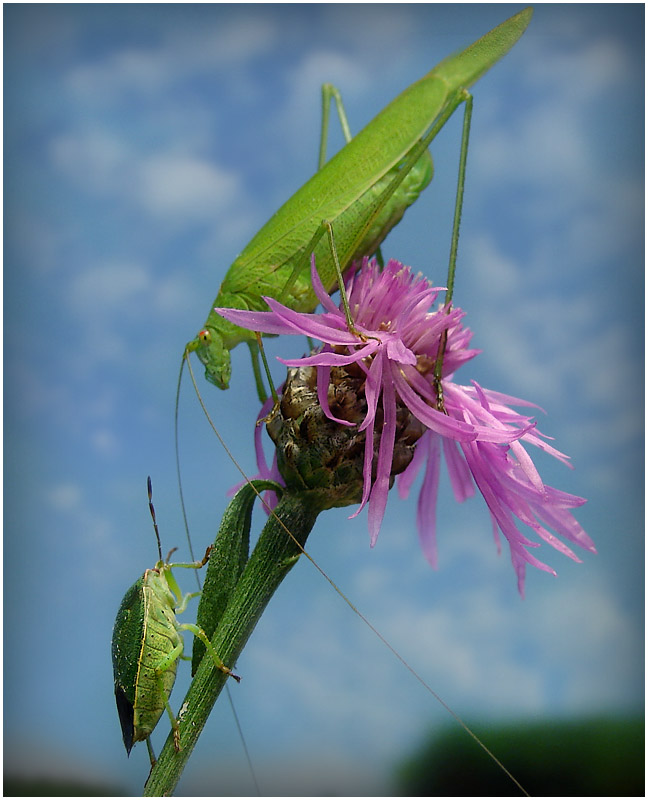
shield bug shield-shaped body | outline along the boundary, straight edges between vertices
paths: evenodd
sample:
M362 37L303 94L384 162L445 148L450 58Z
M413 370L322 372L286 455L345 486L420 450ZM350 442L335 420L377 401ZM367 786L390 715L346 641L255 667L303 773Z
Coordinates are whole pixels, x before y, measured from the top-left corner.
M152 763L154 758L149 738L165 708L172 724L175 746L179 749L179 725L168 701L175 681L178 658L183 657L184 647L182 631L189 630L203 641L209 654L219 669L238 680L218 656L201 628L190 623L180 624L175 616L185 610L188 600L200 593L183 595L172 572L173 567L200 569L209 559L209 549L202 561L190 563L169 563L170 553L166 560L162 560L159 536L151 499L151 484L148 480L149 502L157 539L160 557L154 568L148 569L126 592L117 614L112 637L112 655L116 701L125 747L128 755L136 742L146 740Z

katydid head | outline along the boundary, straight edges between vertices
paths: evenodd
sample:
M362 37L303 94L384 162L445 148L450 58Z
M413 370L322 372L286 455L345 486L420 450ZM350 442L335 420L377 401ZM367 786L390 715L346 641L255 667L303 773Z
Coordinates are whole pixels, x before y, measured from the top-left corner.
M220 332L207 324L199 333L195 339L187 345L187 351L195 351L205 367L205 378L221 389L228 389L231 375L231 359L229 350L224 343L223 337Z

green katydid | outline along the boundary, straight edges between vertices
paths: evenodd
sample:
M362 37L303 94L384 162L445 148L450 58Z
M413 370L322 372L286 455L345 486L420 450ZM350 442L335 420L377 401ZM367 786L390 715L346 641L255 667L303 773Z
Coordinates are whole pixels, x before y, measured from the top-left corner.
M459 105L472 99L467 89L512 48L529 24L533 9L529 7L508 19L461 52L447 58L390 103L315 174L270 218L236 259L227 272L203 329L186 347L185 354L196 351L211 382L223 389L228 387L231 375L230 350L243 340L254 346L254 334L224 320L213 311L213 306L265 310L264 295L272 297L299 311L312 311L318 303L310 285L308 265L313 251L321 281L329 292L341 283L341 276L359 256L372 255L389 232L432 179L432 169L427 147ZM456 254L461 198L458 189L452 252ZM467 150L470 108L467 102L461 155ZM464 180L460 169L460 187Z

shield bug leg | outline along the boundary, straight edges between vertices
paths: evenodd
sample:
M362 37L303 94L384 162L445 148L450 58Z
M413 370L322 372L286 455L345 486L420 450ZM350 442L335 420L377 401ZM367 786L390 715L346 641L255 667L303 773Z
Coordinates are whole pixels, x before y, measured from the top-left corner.
M125 594L117 615L112 638L112 654L116 699L124 744L128 754L137 741L146 741L152 766L155 762L155 756L148 740L165 708L171 721L175 747L179 749L179 726L170 706L169 699L176 677L177 662L184 652L183 630L188 630L203 640L218 668L229 675L233 675L217 655L201 628L195 625L178 623L176 615L185 610L189 599L200 593L193 592L183 595L172 571L173 567L199 569L207 563L212 547L208 548L202 560L189 563L170 563L171 550L166 560L162 560L160 539L152 499L151 482L148 478L149 506L157 540L159 559L153 569L147 569Z
M241 678L230 670L224 663L217 654L210 641L201 627L191 623L186 623L178 627L183 630L188 630L201 640L205 646L213 661L217 668L237 682L240 682Z
M172 666L175 674L175 668L177 660L182 655L183 649L183 645L181 641L155 668L155 674L159 695L163 699L165 708L169 717L173 733L174 749L179 752L180 748L180 735L178 722L169 703L169 693L167 693L164 681L164 675Z
M157 762L157 759L154 752L152 745L150 741L150 737L146 737L146 743L151 764L151 771Z

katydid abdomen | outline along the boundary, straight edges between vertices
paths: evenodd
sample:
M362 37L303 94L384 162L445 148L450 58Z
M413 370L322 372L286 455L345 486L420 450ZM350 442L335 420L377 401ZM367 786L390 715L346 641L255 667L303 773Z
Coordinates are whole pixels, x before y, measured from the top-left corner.
M253 333L230 323L213 311L213 306L262 311L267 308L262 298L267 296L279 299L297 311L313 311L318 302L312 289L309 270L304 267L290 283L295 267L308 266L310 255L307 249L322 220L333 220L338 259L344 271L357 259L374 254L390 231L401 219L405 212L432 180L433 168L431 156L426 151L413 166L385 205L374 215L373 211L401 166L394 167L365 191L361 197L340 212L340 196L321 204L310 218L304 218L285 236L275 241L266 262L257 242L268 240L268 230L273 228L276 215L286 215L286 207L301 202L300 196L311 184L311 180L274 215L232 264L222 283L203 330L187 349L196 351L204 365L206 378L221 388L227 388L230 376L229 351L241 342L256 340ZM327 237L323 236L314 247L315 259L319 275L328 291L335 290L337 280L333 256ZM296 234L304 241L303 246L295 250L294 241ZM354 237L356 231L367 227L359 243Z

